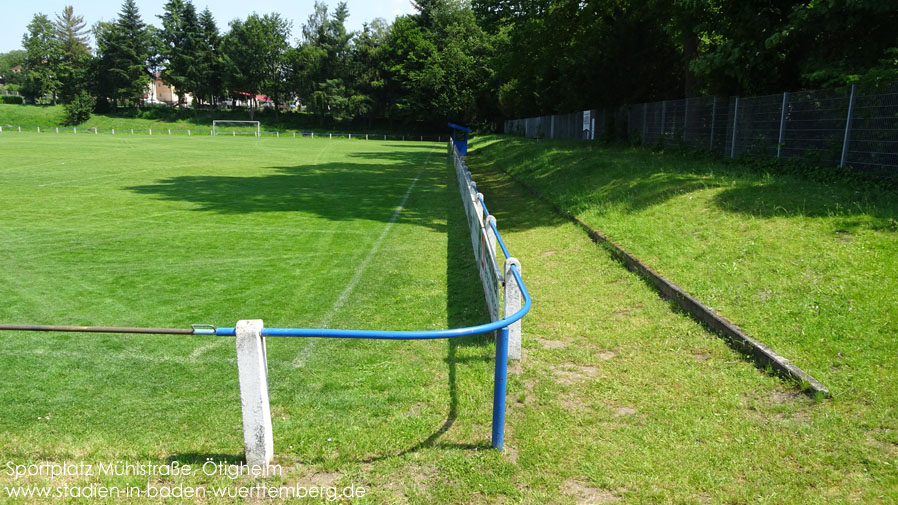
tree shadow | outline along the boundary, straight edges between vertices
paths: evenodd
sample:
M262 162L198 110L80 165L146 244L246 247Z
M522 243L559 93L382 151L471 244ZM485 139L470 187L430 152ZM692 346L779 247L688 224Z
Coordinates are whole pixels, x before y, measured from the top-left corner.
M636 212L663 203L672 197L723 185L719 181L699 171L660 170L651 153L636 153L621 149L610 149L577 141L561 142L553 141L551 149L546 150L546 144L525 143L512 141L498 142L473 150L469 156L477 167L490 171L505 172L514 167L514 176L527 182L566 210L575 214L588 210L601 212L602 206L625 209L630 212ZM497 180L497 189L510 183ZM634 156L640 156L638 163L634 163ZM570 182L577 181L581 184L574 185Z
M404 194L416 179L415 196L420 199L439 198L444 189L441 172L432 168L422 168L433 162L433 152L362 153L351 156L362 159L377 159L380 163L349 162L265 167L266 173L250 176L185 175L158 180L151 184L126 187L125 190L163 200L191 203L194 211L224 214L244 214L278 212L299 212L334 221L365 220L387 222L391 220ZM436 215L430 206L407 206L402 212L401 220L443 231L442 216Z
M854 188L847 185L821 183L793 177L764 177L764 182L744 181L715 195L714 202L721 210L763 218L791 217L834 218L840 231L852 231L859 228L896 231L896 221L898 217L898 193L873 187L867 188Z
M451 182L442 197L448 199L446 220L447 246L446 274L447 278L447 328L458 328L481 324L490 321L476 264L466 218L457 185L450 174ZM461 450L484 450L492 447L489 441L468 444L439 441L452 427L457 419L459 402L458 391L458 379L459 367L469 363L493 362L492 357L476 353L459 356L459 350L468 347L485 347L492 341L493 334L481 334L458 338L446 339L446 353L448 406L446 416L441 425L422 441L397 453L366 458L364 462L370 462L397 457L429 448L445 448Z
M874 229L895 229L898 216L898 193L874 184L867 184L846 179L833 182L817 178L812 174L763 172L764 168L746 164L742 161L719 160L688 153L657 153L612 146L592 145L578 141L553 141L549 143L524 142L516 139L508 139L474 149L469 156L477 167L502 171L512 168L515 176L533 186L566 210L576 215L586 211L601 214L605 208L626 212L637 212L662 204L674 197L707 189L721 189L713 198L714 204L724 211L764 218L801 216L839 218L839 226L847 230L862 226Z

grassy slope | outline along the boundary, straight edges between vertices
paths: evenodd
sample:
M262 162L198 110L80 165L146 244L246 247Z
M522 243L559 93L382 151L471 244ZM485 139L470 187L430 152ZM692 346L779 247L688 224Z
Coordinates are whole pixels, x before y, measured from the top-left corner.
M85 128L114 129L176 129L211 130L213 120L249 120L248 112L236 110L214 111L185 109L181 110L174 107L156 106L137 111L132 109L110 114L93 114L89 120L78 127ZM370 128L364 125L332 125L325 127L317 123L312 116L298 113L285 113L275 114L269 110L256 112L255 118L260 121L261 130L274 132L311 131L355 132L392 133L389 128L377 127ZM63 125L65 114L62 105L52 106L18 105L0 104L0 126L29 126L54 127ZM409 134L409 130L402 130L398 134Z
M839 401L814 403L758 370L685 316L675 313L646 285L600 251L579 231L512 183L482 149L470 156L472 170L513 254L520 258L536 305L525 322L525 361L510 378L506 454L488 450L492 347L484 341L409 343L274 340L269 342L276 453L288 472L283 482L361 484L372 490L368 503L778 503L884 503L896 501L895 432L862 425L853 406ZM458 195L442 155L432 162L426 146L318 140L298 145L286 139L57 137L26 134L0 138L4 152L17 162L1 169L2 194L3 284L2 320L27 317L41 322L81 313L83 323L228 323L235 317L265 317L267 324L319 323L395 209L414 172L423 173L399 220L371 261L347 307L332 319L330 326L427 327L468 325L483 318L483 304ZM239 461L242 444L233 351L227 342L190 357L215 339L101 337L1 334L6 366L0 368L0 451L6 459L145 459L201 463L206 457ZM272 288L246 294L240 281L269 281ZM74 158L80 161L77 181L61 176Z
M860 192L851 188L817 183L793 176L758 175L736 166L624 148L608 148L576 142L534 142L515 139L487 139L480 142L469 163L480 170L508 170L539 188L549 197L610 236L646 262L829 385L837 398L814 409L826 415L800 423L819 431L818 437L835 443L812 458L821 462L867 450L866 458L882 472L897 462L898 420L894 407L898 394L898 356L894 352L898 307L894 294L898 289L898 237L895 226L898 215L898 199L893 193L874 191ZM595 311L597 318L615 318L616 310ZM689 353L688 344L675 341L670 344ZM791 454L797 447L791 443L780 447ZM894 489L894 472L888 480ZM735 415L725 409L720 415ZM592 254L605 255L600 248Z

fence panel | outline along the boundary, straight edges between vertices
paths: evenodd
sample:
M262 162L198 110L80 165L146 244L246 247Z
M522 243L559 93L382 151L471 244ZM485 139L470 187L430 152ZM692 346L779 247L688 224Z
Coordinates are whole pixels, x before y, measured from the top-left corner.
M840 161L849 103L849 93L843 90L817 90L817 91L790 92L785 121L785 131L783 137L782 158L803 161L825 165L838 165Z
M862 171L898 176L898 82L876 89L854 88L853 97L850 88L794 92L752 97L721 97L707 96L630 105L611 111L589 110L589 123L584 123L584 111L579 112L505 121L504 132L535 138L597 139L613 137L647 145L672 144L707 150L725 156L748 156L786 159L831 166L844 164Z
M848 145L847 164L863 171L885 174L895 174L898 167L898 82L879 90L870 90L858 89Z
M755 97L740 98L740 109L735 122L736 134L736 139L733 151L734 156L747 155L758 157L776 157L781 123L781 116L782 94Z

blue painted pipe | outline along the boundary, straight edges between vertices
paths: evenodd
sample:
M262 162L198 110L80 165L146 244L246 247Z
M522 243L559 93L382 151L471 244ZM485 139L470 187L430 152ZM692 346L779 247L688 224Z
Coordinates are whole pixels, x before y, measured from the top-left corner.
M492 447L500 451L503 450L504 441L505 409L507 384L507 371L509 331L508 327L503 327L499 332L496 342L496 357L494 375L494 392L492 426Z
M532 301L516 267L512 264L511 271L521 289L522 296L524 301L520 310L513 314L497 321L476 326L443 330L423 330L401 331L367 330L291 328L263 328L261 336L272 337L310 337L366 339L405 340L421 340L451 338L456 338L495 331L507 326L521 319L531 309ZM197 328L193 334L198 335L236 336L236 328Z

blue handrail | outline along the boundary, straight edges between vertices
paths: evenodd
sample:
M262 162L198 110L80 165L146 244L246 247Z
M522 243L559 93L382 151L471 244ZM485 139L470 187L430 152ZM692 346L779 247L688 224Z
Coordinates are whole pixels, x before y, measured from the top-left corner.
M334 329L321 328L317 329L307 328L263 328L261 336L274 337L313 337L359 339L414 340L453 338L485 333L501 329L521 319L531 308L532 300L515 265L511 265L510 269L521 290L523 301L521 309L505 318L490 323L469 327L441 330L421 330L399 331ZM198 328L194 330L194 335L211 335L232 337L236 335L236 328Z

